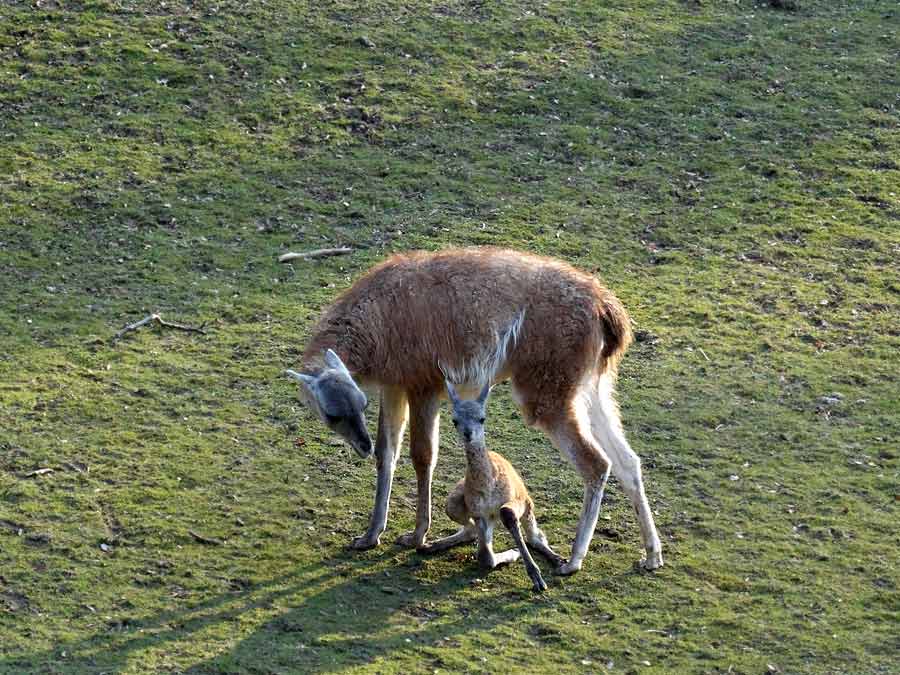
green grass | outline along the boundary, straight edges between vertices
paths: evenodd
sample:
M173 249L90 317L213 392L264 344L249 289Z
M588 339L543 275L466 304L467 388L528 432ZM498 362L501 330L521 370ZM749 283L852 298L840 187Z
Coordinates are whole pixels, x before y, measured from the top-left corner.
M787 12L760 1L443 2L202 3L52 0L0 5L0 639L0 673L428 671L681 672L898 673L898 451L900 396L900 7L892 0L811 2ZM389 544L361 554L344 546L365 528L374 488L374 466L349 457L303 409L281 369L296 364L314 318L352 279L392 251L490 242L555 255L600 274L626 304L644 335L622 363L620 397L629 438L641 455L668 562L656 575L636 572L640 534L626 499L613 482L584 571L535 598L520 566L498 571L479 582L470 550L427 559ZM492 401L489 442L521 469L552 543L567 550L582 501L579 481L540 434L524 428L504 386ZM441 504L465 462L445 427L435 485L436 533L451 529ZM386 542L413 525L415 477L407 460L398 472ZM114 332L152 311L188 323L208 322L207 336L145 328L112 344ZM350 257L279 266L279 252L345 244L358 248ZM204 546L189 531L225 542Z

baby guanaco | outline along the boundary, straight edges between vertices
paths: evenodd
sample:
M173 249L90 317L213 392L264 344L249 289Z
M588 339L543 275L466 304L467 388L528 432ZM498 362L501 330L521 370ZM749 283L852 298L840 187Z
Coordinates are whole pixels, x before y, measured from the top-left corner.
M481 570L485 571L521 558L536 591L540 592L548 588L530 554L526 542L557 567L567 562L551 548L544 534L538 526L534 514L533 503L521 478L512 465L502 456L486 449L484 437L485 413L490 384L486 385L476 400L460 400L451 382L445 381L453 410L452 419L466 453L467 467L465 476L449 495L446 507L448 517L463 526L457 533L437 540L421 548L423 552L435 552L478 539L478 560ZM499 520L509 530L518 548L495 554L492 547L494 528Z

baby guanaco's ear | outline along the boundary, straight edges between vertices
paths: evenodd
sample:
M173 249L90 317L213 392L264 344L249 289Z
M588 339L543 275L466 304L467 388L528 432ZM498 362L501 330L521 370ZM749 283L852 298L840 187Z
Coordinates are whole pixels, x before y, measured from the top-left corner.
M491 383L487 382L479 395L477 400L479 404L484 405L488 397L492 387Z
M449 380L445 379L445 384L451 403L455 405L459 402L458 396L452 384Z

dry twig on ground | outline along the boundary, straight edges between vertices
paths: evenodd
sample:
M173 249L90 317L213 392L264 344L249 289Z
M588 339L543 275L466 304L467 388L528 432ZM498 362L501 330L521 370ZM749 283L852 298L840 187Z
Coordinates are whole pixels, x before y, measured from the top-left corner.
M52 468L40 468L27 473L23 475L27 478L30 477L34 477L48 474L53 472L55 470Z
M198 327L190 326L164 320L159 314L153 313L134 323L127 325L113 336L112 340L115 342L129 332L134 331L147 324L154 323L164 327L172 328L184 331L206 334L205 327L205 323Z
M278 259L282 263L291 261L297 259L309 260L313 259L350 254L354 250L349 247L340 247L338 248L326 248L313 250L305 252L290 252L282 254Z
M205 536L198 533L192 530L188 530L188 534L192 537L198 542L207 545L212 545L219 546L223 545L224 541L214 538Z

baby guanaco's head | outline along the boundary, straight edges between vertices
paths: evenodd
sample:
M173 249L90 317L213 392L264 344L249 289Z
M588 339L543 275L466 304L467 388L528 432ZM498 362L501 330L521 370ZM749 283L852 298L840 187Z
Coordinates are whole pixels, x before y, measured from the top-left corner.
M490 389L490 383L486 384L477 398L472 400L463 400L459 398L453 384L448 380L444 380L452 406L452 420L461 442L467 447L481 449L485 448L485 435L486 405Z

